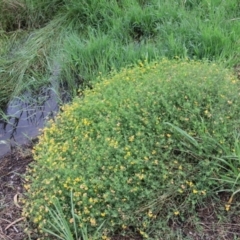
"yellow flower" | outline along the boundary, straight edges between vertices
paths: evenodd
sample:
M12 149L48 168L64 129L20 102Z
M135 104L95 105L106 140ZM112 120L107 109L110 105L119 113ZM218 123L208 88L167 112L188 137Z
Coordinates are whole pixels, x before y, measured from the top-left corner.
M132 142L134 141L134 135L130 137L129 136L129 141Z
M110 240L110 238L105 235L103 235L102 238L104 240Z
M148 217L152 218L153 216L153 215L152 211L149 211L147 215L148 215Z
M175 216L176 214L176 216L180 214L180 212L179 211L175 211L174 214Z
M85 118L82 120L83 125L88 126L89 126L91 122L89 120Z
M120 166L120 170L126 170L126 167L122 166Z
M143 174L135 174L140 180L144 179L145 175Z
M127 226L123 224L122 227L122 229L126 229L127 227Z
M232 206L230 204L226 204L225 206L225 210L228 211L230 210L230 206Z
M191 188L194 184L190 181L191 182L187 181L186 181L186 185L187 183Z
M85 214L89 214L91 212L86 208L88 207L84 207L84 212ZM91 221L90 220L90 222L91 222Z
M154 151L153 149L152 154L155 155L156 153L155 149Z
M94 218L90 218L90 222L92 226L95 226L96 224L96 220Z
M140 230L140 234L145 238L148 238L148 236L145 232Z
M27 191L30 187L30 185L29 184L25 184L24 187Z
M202 193L200 194L206 195L206 191L204 190L200 192Z
M124 157L124 159L129 158L127 157L131 156L131 152L129 150Z
M193 193L196 194L199 192L195 189L193 189Z

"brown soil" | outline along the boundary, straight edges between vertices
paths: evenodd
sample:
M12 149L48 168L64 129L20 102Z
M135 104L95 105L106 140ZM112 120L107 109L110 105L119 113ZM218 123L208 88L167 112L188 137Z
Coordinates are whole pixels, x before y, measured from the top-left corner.
M18 200L24 192L23 186L24 180L21 175L24 174L29 163L33 161L31 151L32 145L30 144L14 150L0 159L0 240L13 240L36 239L31 234L31 238L24 233L24 229L28 223L24 221L21 215L21 205ZM182 233L183 238L197 240L229 240L240 239L240 202L235 199L231 207L230 211L226 212L224 208L229 198L229 194L221 194L216 200L211 199L206 203L197 209L197 219L189 217L184 220L180 219L179 222L177 221L169 223L172 229ZM111 240L140 240L140 236L130 237L124 237L116 235ZM169 239L174 239L170 237Z
M0 159L0 240L22 240L27 237L24 233L23 229L24 227L24 220L21 216L21 207L19 202L19 198L24 192L23 186L24 180L20 175L24 174L28 165L32 160L31 149L31 145L26 145L21 148L16 148L10 153L6 155Z

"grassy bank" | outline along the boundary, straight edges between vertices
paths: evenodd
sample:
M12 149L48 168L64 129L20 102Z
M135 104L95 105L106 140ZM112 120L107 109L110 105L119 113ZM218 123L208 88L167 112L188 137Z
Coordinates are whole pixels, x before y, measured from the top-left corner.
M20 96L25 92L36 94L42 86L54 88L56 92L65 88L71 96L76 95L76 89L83 85L95 80L98 73L107 74L112 67L117 69L144 59L152 60L163 56L170 58L179 57L195 59L206 59L223 62L227 66L231 67L238 63L240 24L238 13L240 9L238 0L228 1L213 0L161 1L157 0L149 1L136 0L110 1L54 1L14 0L8 1L0 0L0 39L1 48L0 71L0 105L4 106L13 96ZM56 65L60 66L61 72L56 84L52 82L50 77L54 72Z

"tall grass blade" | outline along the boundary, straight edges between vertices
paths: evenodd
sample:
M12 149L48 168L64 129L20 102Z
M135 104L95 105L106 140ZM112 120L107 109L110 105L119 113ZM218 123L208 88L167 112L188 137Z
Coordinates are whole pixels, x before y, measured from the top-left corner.
M175 130L185 139L196 148L200 148L200 146L198 142L185 131L178 127L170 123L166 122L164 122L164 124L169 126L173 128Z
M49 209L49 211L51 219L49 222L49 225L57 232L54 232L51 230L45 228L43 229L45 232L57 237L60 239L65 240L74 240L68 223L64 216L61 205L60 204L58 199L56 197L54 204L53 203L55 210Z

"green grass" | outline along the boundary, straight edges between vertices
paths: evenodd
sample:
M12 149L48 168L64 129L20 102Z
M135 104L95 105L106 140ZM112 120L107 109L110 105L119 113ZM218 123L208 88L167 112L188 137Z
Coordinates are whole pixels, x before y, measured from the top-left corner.
M6 54L1 54L0 65L1 88L0 95L0 105L3 105L15 96L20 96L25 92L32 92L33 94L43 86L50 85L49 78L57 61L61 67L61 76L58 80L61 86L65 88L71 96L76 95L76 88L88 85L90 81L94 81L99 72L106 74L113 68L119 69L129 64L135 63L140 59L152 60L164 56L171 59L175 56L194 59L207 59L225 63L225 65L231 67L239 62L239 37L240 33L239 4L237 0L230 1L210 0L199 1L195 0L179 1L161 1L157 0L149 1L126 0L122 1L111 0L99 1L66 1L56 0L52 1L42 0L14 0L8 1L0 0L1 17L0 34L1 40L7 38L9 43L2 51Z
M75 206L73 202L73 194L72 191L70 195L71 215L72 217L70 223L74 224L73 225L73 232L72 230L69 223L66 218L65 218L63 209L58 199L55 200L53 204L54 205L54 209L50 209L50 221L48 222L49 226L49 227L42 229L50 236L54 236L58 239L65 240L72 240L77 239L88 240L93 239L91 240L96 240L101 238L101 234L100 231L104 223L104 222L96 229L95 233L90 236L88 232L87 225L83 225L82 221L82 220L75 212ZM79 224L82 224L80 231L79 230ZM51 229L53 230L48 230Z
M76 97L72 103L62 107L62 112L44 130L34 151L35 162L30 166L26 180L27 199L23 213L24 217L29 218L41 231L48 227L51 232L59 231L52 222L52 218L57 218L55 201L60 202L57 209L61 208L61 221L68 224L67 230L81 236L81 229L87 227L90 237L99 227L103 238L107 239L115 234L138 234L145 239L158 239L167 233L178 234L170 228L171 221L176 223L193 219L191 224L195 224L198 220L196 209L203 205L209 200L217 197L217 192L229 187L234 188L239 185L239 179L232 172L233 167L237 171L239 165L232 162L232 168L224 167L223 162L216 160L224 158L225 154L234 155L238 143L234 133L238 129L240 118L238 94L239 82L229 71L220 66L206 62L184 60L170 60L164 59L158 62L141 62L118 72L114 71L107 77L100 77L91 89L85 90L82 97ZM80 221L75 225L73 214L74 203L74 213ZM232 181L225 181L225 177L231 177L237 184ZM72 198L68 197L72 191Z

